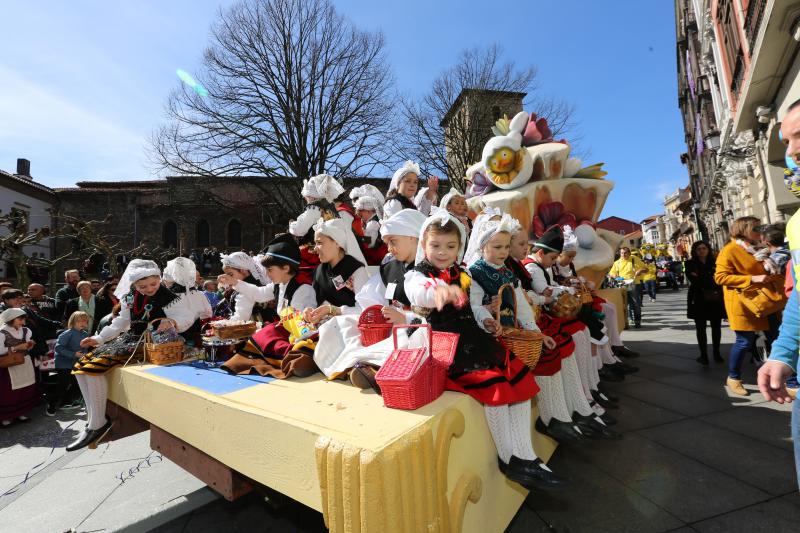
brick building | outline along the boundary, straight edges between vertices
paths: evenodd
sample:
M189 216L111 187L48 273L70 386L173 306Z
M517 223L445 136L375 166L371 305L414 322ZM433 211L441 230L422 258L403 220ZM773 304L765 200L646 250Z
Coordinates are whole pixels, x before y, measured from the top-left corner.
M76 187L55 189L58 200L57 213L78 217L84 220L104 220L110 213L111 219L103 224L103 232L120 240L124 249L132 249L143 243L164 248L175 248L187 255L191 250L213 247L226 253L243 249L258 251L277 233L286 231L289 221L305 209L300 193L302 182L295 178L174 176L162 180L115 182L77 182ZM345 187L349 189L364 183L372 183L385 192L390 180L380 178L345 179ZM57 239L56 255L63 253L72 245L69 239Z
M626 235L642 229L640 223L615 216L610 216L597 222L597 227L622 235Z

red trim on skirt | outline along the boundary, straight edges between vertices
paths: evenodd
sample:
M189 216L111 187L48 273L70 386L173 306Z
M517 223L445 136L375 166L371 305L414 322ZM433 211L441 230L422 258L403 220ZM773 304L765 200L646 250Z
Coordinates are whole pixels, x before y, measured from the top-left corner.
M509 351L506 351L507 355L506 363L503 368L497 366L487 369L471 371L455 376L448 376L445 389L465 393L485 405L503 405L530 400L539 392L539 388L529 368Z
M552 376L561 370L561 360L573 354L575 349L573 334L585 328L584 324L575 319L558 318L542 312L537 321L537 325L543 334L552 338L556 342L556 347L552 349L543 348L542 353L536 367L533 371L536 376Z

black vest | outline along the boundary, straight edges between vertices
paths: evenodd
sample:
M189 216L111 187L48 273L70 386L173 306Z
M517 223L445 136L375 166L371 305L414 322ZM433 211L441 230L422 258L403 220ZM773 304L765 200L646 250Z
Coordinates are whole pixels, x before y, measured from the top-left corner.
M533 290L531 275L525 268L521 262L509 256L505 263L508 268L510 268L520 282L522 287L526 292Z
M146 297L134 290L129 296L130 319L131 321L130 332L137 336L142 334L147 326L148 322L160 318L166 318L165 309L179 297L162 284L156 293L151 297Z
M284 295L287 305L291 306L291 301L295 293L302 284L297 281L296 277L293 277L287 285ZM279 284L275 283L273 289L274 301L276 302L276 306L281 305L278 301L280 288L279 289Z
M392 199L397 200L401 204L404 209L412 209L417 210L417 208L413 201L409 199L403 195L398 193L397 191L393 191L393 192L389 194L387 198L387 202Z
M315 291L318 304L326 301L335 306L355 306L355 292L346 286L343 286L358 268L365 266L350 255L345 255L343 259L332 269L328 263L322 263L316 267L314 272L313 287ZM338 290L336 284L340 284Z
M383 264L379 267L380 275L383 283L387 288L390 283L394 283L396 286L392 300L399 302L406 307L410 306L410 302L404 289L404 278L406 273L413 267L413 263L406 264L396 260L393 260Z

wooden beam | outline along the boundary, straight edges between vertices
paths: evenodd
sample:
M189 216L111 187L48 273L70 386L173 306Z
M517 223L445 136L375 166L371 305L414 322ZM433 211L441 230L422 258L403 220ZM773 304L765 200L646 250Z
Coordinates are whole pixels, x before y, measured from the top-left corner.
M159 452L164 456L205 483L229 501L233 501L253 490L253 482L202 451L179 439L155 425L151 425L151 448Z
M113 425L107 434L102 440L102 442L107 442L127 437L150 429L150 424L144 419L108 400L106 410L107 416L113 421Z

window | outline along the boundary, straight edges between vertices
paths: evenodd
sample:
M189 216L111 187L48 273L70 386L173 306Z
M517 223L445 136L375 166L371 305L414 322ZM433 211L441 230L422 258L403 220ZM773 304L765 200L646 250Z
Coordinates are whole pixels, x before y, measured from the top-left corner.
M240 223L236 218L229 221L227 229L227 247L241 247L242 243L242 227Z
M734 12L735 7L733 0L721 0L718 6L717 16L722 30L722 39L721 48L726 60L729 71L729 80L731 91L737 96L744 72L744 59L740 44L739 33L736 16Z
M202 219L197 222L196 231L196 246L200 247L209 246L209 226L208 222Z
M171 220L167 220L164 224L162 230L162 243L165 248L177 248L178 241L177 234L177 226L175 222Z

